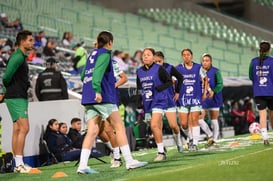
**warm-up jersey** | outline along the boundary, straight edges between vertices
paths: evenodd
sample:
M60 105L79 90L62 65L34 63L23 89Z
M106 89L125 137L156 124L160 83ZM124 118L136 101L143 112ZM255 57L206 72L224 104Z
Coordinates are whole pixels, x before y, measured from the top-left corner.
M263 60L262 66L259 65L259 57L252 59L251 64L252 68L252 72L250 72L252 75L253 89L254 97L259 96L273 96L273 57L270 56Z
M94 68L99 56L106 53L110 53L109 51L103 48L98 48L100 49L94 49L87 59L83 82L82 97L82 103L83 105L92 104L97 104L96 100L95 102L95 97L96 93L92 86L92 81ZM102 91L101 93L102 99L102 103L111 103L116 104L117 100L117 95L115 85L116 79L114 76L113 68L112 63L111 57L109 63L108 67L105 72L101 81L101 87Z
M181 107L181 106L185 107L192 106L199 106L201 105L202 95L202 78L205 77L205 73L201 70L203 70L200 64L194 63L191 69L187 69L184 65L185 64L179 64L176 68L183 76L183 84L180 90L179 98L177 102L177 106Z
M137 71L137 75L140 83L142 92L141 94L145 113L151 113L153 108L165 109L167 108L168 100L170 95L168 93L168 89L165 89L161 91L157 91L156 87L162 84L163 84L159 78L158 73L160 67L161 66L157 64L153 64L150 68L151 69L145 69L144 67L140 67Z
M214 92L214 94L212 98L208 98L202 101L202 107L205 109L214 108L218 108L222 106L223 104L222 90L219 92ZM218 69L214 67L212 67L206 72L209 86L213 91L217 84L217 79L216 74L219 73L220 73Z

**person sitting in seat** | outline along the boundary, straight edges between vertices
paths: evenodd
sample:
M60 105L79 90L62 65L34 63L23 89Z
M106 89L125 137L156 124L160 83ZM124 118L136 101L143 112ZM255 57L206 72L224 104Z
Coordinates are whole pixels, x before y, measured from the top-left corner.
M72 142L72 146L76 148L80 148L82 147L82 143L83 141L84 135L83 135L80 133L81 129L81 119L79 118L72 118L71 122L71 126L68 133L68 137L70 138Z
M59 133L59 125L57 120L55 119L50 119L48 122L44 137L44 139L47 143L49 149L51 153L53 153L59 162L67 161L71 161L78 160L80 157L81 150L79 149L73 148L71 144L67 143L66 140L63 135Z

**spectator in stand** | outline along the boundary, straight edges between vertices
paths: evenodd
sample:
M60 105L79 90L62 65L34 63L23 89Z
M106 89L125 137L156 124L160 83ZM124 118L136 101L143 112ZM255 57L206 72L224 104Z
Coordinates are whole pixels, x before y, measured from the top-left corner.
M20 23L20 19L17 18L15 21L10 22L7 15L5 13L1 13L0 15L1 19L0 18L2 27L7 28L13 28L20 31L24 29L23 28L21 21Z
M52 40L48 40L43 50L43 54L48 57L54 57L56 54L56 45Z
M36 83L35 92L37 97L39 101L59 100L65 99L68 99L67 85L65 80L61 73L61 72L56 70L57 65L57 61L53 58L49 58L46 62L46 67L47 67L43 72L39 74Z
M113 58L112 59L117 63L119 68L120 68L121 71L125 72L127 71L129 66L123 61L124 55L125 54L121 51L117 50L115 50L113 54Z
M83 141L84 135L83 135L79 132L81 132L81 119L79 118L72 118L71 122L71 126L68 133L68 137L72 140L72 146L76 148L80 148L82 147L82 143Z
M35 46L40 47L45 47L47 42L47 38L45 36L45 32L43 31L41 31L38 33L39 34L35 36L35 41L34 46L37 47Z
M86 63L87 58L87 54L88 54L86 50L87 49L85 49L81 46L82 45L78 43L74 43L71 45L71 49L75 51L74 57L72 58L73 66L75 73L76 74L81 74L82 71Z
M66 46L70 46L72 44L72 40L73 36L71 32L64 32L62 40L63 45Z
M247 131L248 126L245 115L246 115L245 112L239 109L239 106L237 101L233 101L231 104L231 107L232 105L230 116L231 114L232 121L235 131L235 135L247 133L249 131Z
M28 55L27 60L28 62L32 62L33 58L36 57L36 49L34 48L30 50Z
M37 53L36 55L37 56L32 59L32 64L41 65L43 65L45 62L43 58L42 57L41 53Z
M6 58L2 56L2 48L4 47L0 46L0 67L6 67L7 63L7 59Z
M14 51L9 45L5 45L2 49L2 51L1 49L2 55L1 55L4 59L8 60L13 51Z
M136 50L132 59L133 62L132 63L133 66L140 66L142 63L142 55L143 51L141 50L137 50L137 52Z
M64 137L59 131L59 125L57 120L55 119L50 119L48 122L44 137L44 138L47 143L49 150L56 156L57 160L61 162L64 161L71 161L78 160L80 157L81 150L73 148L70 142L67 142L67 141Z
M248 102L248 104L246 106L246 118L248 122L248 127L251 123L255 122L256 118L255 112L254 109L252 102Z

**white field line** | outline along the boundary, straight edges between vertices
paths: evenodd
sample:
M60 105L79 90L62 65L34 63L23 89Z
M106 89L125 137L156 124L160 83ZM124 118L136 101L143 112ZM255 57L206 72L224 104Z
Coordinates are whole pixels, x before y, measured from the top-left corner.
M230 159L224 160L228 162L229 161L235 160L241 158L251 155L253 155L267 151L272 150L273 148L269 148L262 150L251 153L250 153L243 155L238 156Z
M161 174L170 173L181 171L194 168L200 167L206 165L204 164L199 164L197 165L189 166L181 168L178 168L170 170L165 171L161 171ZM229 159L223 161L226 162L227 162L241 158L251 155L253 155L267 151L272 150L273 148L268 148L266 149L250 153L236 157ZM158 173L153 173L151 174L147 175L150 176L158 175Z

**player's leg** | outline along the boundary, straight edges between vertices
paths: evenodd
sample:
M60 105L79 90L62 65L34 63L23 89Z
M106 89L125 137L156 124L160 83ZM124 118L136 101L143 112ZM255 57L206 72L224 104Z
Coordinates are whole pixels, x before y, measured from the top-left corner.
M112 147L113 157L113 159L111 161L111 168L116 168L121 166L122 165L122 161L120 157L120 150L117 141L117 137L113 128L113 127L108 120L104 122L104 134L105 132L107 136L109 141L105 144L107 144Z
M215 108L217 109L213 109L209 111L211 119L213 130L213 140L216 141L218 140L219 136L219 124L218 120L219 114L219 109Z
M12 149L14 156L15 161L15 165L14 172L24 173L28 173L30 170L32 168L24 164L23 159L23 155L25 144L25 140L27 135L29 131L28 109L28 101L25 99L6 99L6 104L7 106L13 121L12 143Z
M89 116L87 117L91 117L91 118L87 120L87 131L82 144L82 148L81 153L79 166L77 172L77 173L82 174L96 173L97 172L93 170L88 167L88 161L91 153L91 149L94 143L95 139L99 132L99 125L101 120L101 116L97 115ZM91 110L89 114L93 114L91 112ZM94 112L93 113L94 115Z
M176 143L178 151L179 152L183 152L183 147L180 133L180 129L177 123L177 118L176 109L172 110L174 111L170 110L165 111L165 114L167 118L169 125L172 130L174 139Z
M205 110L202 110L200 115L199 116L199 121L198 119L199 125L203 131L204 131L208 138L212 138L213 134L208 125L204 120L206 114Z
M187 108L183 107L179 107L178 111L178 115L180 123L181 128L184 133L188 138L190 140L192 139L190 134L189 133L188 118L188 113L189 115L188 111L189 111ZM188 149L188 145L186 140L183 136L182 138L182 143L184 148L187 149Z
M153 111L152 116L150 123L151 128L155 141L156 142L158 151L157 156L154 160L155 161L161 161L166 159L166 155L164 149L163 139L162 128L162 112L157 112Z
M117 142L119 146L126 163L126 168L128 169L132 169L140 167L147 165L147 162L141 162L133 159L128 143L128 141L126 135L124 124L123 125L122 119L117 108L111 108L109 107L110 110L113 110L110 116L111 123L113 126L116 132Z
M192 132L193 144L191 150L193 151L197 151L198 149L198 143L200 135L200 129L199 122L198 122L201 109L201 107L197 106L193 106L195 107L191 107L190 118L190 120L191 124L190 122Z

